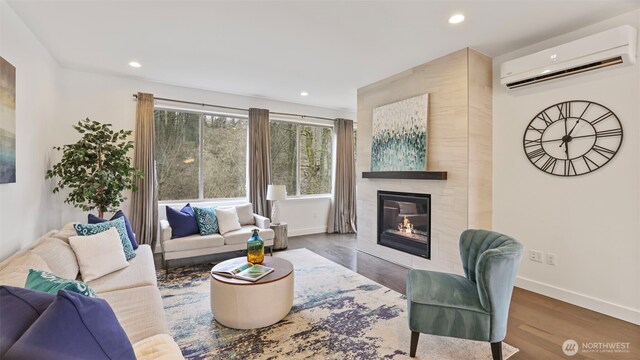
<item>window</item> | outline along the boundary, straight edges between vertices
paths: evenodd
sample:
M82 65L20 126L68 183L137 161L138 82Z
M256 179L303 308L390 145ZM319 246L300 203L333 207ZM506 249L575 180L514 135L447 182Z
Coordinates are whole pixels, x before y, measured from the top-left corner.
M270 129L271 145L271 171L273 184L285 184L289 195L310 195L331 193L332 163L332 127L292 123L279 121L271 121Z
M231 198L246 197L247 157L247 120L242 118L221 116L203 115L203 164L204 170L203 174L204 198Z
M158 181L158 200L197 199L199 195L199 115L196 114L162 110L154 110L156 150L156 169Z
M158 197L160 201L181 200L199 200L217 198L237 198L246 196L246 160L247 138L247 119L223 115L209 114L162 109L156 109L154 113L156 150L156 167L158 182Z
M302 195L315 194L326 194L331 193L332 161L332 129L328 127L324 127L304 125L299 125L299 160L299 178L300 188L298 193Z
M297 125L292 123L280 122L272 122L270 123L271 159L271 180L273 184L285 185L289 195L297 195L297 140Z

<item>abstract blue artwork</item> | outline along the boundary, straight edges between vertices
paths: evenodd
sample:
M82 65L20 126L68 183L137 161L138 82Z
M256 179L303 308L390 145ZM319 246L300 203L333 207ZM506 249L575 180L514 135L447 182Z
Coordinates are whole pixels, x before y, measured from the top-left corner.
M15 94L16 68L0 56L0 184L7 183L16 183L16 133L15 110L16 109Z
M427 128L428 106L428 93L379 107L373 109L372 134L371 171L427 171Z

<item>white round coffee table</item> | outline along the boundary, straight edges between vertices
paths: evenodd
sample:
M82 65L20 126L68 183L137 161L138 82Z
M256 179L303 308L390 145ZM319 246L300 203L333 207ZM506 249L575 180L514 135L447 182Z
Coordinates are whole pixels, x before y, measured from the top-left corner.
M254 329L271 325L283 319L289 312L293 304L294 290L294 275L293 266L289 261L276 257L266 256L263 265L273 267L274 271L256 282L253 282L212 274L210 282L210 291L211 309L215 320L227 327L239 329ZM228 260L216 265L212 270L219 266L227 266L232 262L241 265L247 261L246 257L241 257Z

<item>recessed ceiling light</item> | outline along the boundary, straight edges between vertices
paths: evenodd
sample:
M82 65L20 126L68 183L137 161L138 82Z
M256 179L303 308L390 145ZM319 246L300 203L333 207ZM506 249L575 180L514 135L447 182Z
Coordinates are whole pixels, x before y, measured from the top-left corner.
M309 95L308 92L304 91L303 91L299 94L302 96L308 96Z
M548 69L546 69L542 71L541 74L546 74L550 72L552 70Z
M140 63L135 61L131 61L130 63L129 61L129 65L132 67L136 68L140 68L141 66L141 64Z
M448 22L452 24L456 24L461 23L465 19L464 15L460 14L455 14L449 18Z

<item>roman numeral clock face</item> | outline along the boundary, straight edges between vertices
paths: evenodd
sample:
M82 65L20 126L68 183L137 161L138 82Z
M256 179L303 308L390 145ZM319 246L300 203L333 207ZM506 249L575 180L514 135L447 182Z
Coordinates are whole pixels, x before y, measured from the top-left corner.
M621 124L617 116L609 109L599 104L588 101L568 101L548 107L536 115L526 128L523 139L524 150L528 159L534 166L547 173L558 176L576 176L586 174L596 170L608 163L617 153L622 143L623 133Z

